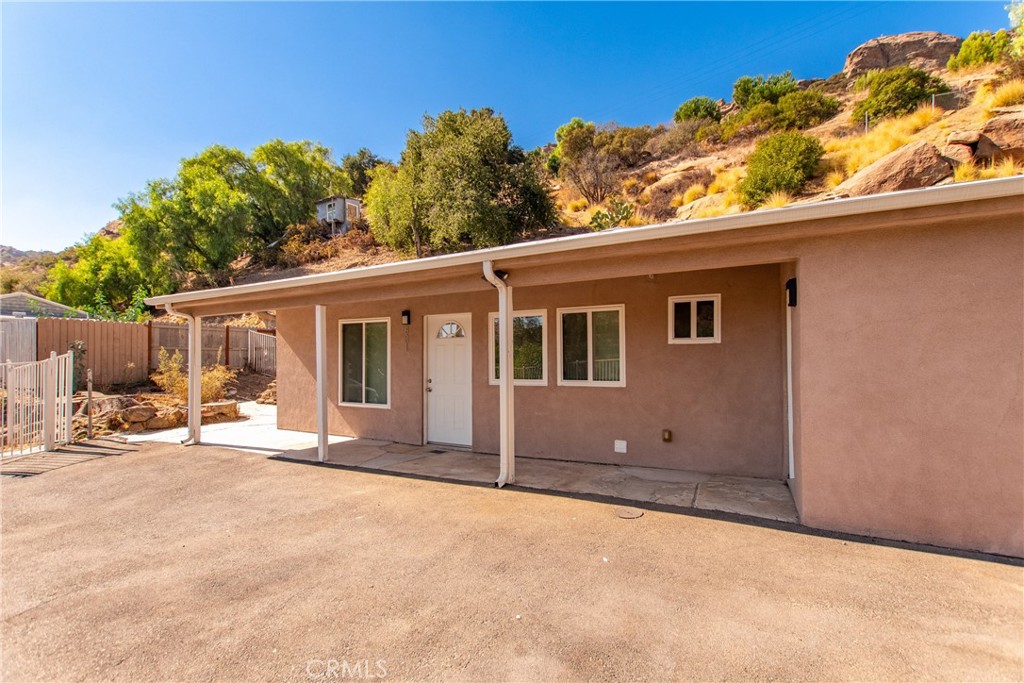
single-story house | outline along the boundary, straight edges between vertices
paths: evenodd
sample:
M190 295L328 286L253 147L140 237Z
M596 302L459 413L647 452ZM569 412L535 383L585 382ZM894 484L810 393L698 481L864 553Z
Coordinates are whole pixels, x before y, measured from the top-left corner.
M53 317L86 319L90 317L87 312L25 292L12 292L5 294L0 294L0 315L6 316L35 318L42 317Z
M1014 177L575 236L274 281L155 297L147 302L188 316L195 331L202 316L275 308L278 325L278 427L317 432L322 458L329 433L420 444L432 442L497 454L495 484L514 483L516 456L655 467L787 480L803 523L811 527L1024 557L1024 177ZM198 417L189 425L192 440L200 441Z

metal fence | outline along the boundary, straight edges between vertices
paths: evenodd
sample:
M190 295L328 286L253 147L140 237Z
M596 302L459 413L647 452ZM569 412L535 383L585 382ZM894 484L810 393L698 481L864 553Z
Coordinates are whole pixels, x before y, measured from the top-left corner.
M248 330L248 365L254 372L265 375L276 376L276 335L250 330Z
M59 356L54 352L45 360L17 364L7 363L0 365L0 457L14 456L39 450L51 450L72 440L73 390L73 352Z

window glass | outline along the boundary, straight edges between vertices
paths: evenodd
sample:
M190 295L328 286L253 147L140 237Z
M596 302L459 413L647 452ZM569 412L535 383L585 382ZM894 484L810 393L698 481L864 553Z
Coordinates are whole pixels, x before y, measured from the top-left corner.
M518 315L513 317L513 376L515 380L536 381L544 381L544 315ZM500 354L499 321L495 316L492 320L491 336L493 352L492 380L500 379Z
M388 351L387 347L388 333L386 322L365 323L365 403L385 405L388 401L387 393L388 381L387 375L388 367Z
M619 323L619 310L597 311L592 312L593 342L593 366L592 379L596 381L620 381L620 346Z
M451 321L443 324L440 328L437 334L437 339L458 338L464 338L465 334L464 329L457 322Z
M363 323L348 323L342 325L342 401L347 402L359 403L363 402Z
M715 334L714 311L715 305L713 300L700 300L696 302L696 311L697 315L696 326L696 336L699 338L713 338Z
M587 365L588 359L588 333L587 326L588 314L584 312L562 313L561 323L562 365L561 371L563 380L588 380L588 371Z
M688 301L674 302L674 337L678 339L686 338L690 338L691 322L691 302Z

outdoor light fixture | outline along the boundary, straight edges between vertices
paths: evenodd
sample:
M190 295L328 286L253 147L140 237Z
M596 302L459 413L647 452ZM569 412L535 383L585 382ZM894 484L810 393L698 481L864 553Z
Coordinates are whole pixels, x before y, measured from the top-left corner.
M501 270L495 270L494 275L498 278L503 281L507 280L509 276L508 272Z
M401 312L401 325L411 325L411 311L407 309Z
M791 278L786 282L785 286L787 294L787 305L790 307L796 307L797 303L797 282L796 278Z

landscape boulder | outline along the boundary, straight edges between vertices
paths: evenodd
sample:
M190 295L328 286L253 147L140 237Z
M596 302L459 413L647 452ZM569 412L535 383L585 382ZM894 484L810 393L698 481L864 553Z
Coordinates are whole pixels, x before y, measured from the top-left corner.
M219 402L209 403L201 405L201 414L203 423L214 423L235 420L239 418L239 411L237 401L223 401Z
M154 407L141 404L128 407L121 411L120 417L123 422L130 424L139 423L143 423L149 420L155 416L157 411Z
M145 423L145 429L150 430L167 429L181 426L185 424L187 420L187 412L179 408L162 409L153 417Z
M999 156L1013 158L1017 160L1024 160L1024 106L996 116L989 120L980 133L999 149ZM978 150L974 154L979 155Z
M972 163L974 160L974 153L972 147L966 144L947 144L941 151L942 156L951 162L956 165Z
M910 66L928 71L943 69L950 57L958 53L963 39L951 35L928 31L907 33L891 36L885 36L867 41L848 54L843 70L844 76L853 77L873 69L885 69L901 66Z
M921 188L933 186L951 176L953 172L952 165L942 156L934 145L925 141L919 141L904 146L885 156L858 172L833 190L832 195L853 197L895 191Z

